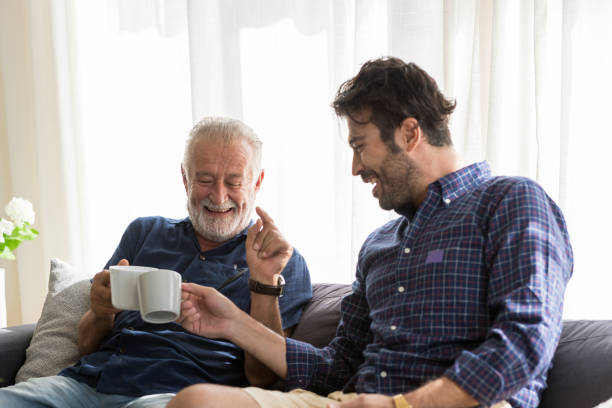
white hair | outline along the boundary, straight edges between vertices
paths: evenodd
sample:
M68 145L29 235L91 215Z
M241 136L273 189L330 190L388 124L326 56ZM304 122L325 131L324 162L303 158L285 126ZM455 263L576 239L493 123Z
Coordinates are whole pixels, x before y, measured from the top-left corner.
M191 130L186 141L186 143L183 160L183 168L188 178L189 176L191 149L195 141L202 137L212 140L222 141L228 145L239 140L244 140L252 147L253 153L252 167L254 180L258 176L261 170L262 142L253 130L241 121L236 119L221 117L205 117L196 124Z

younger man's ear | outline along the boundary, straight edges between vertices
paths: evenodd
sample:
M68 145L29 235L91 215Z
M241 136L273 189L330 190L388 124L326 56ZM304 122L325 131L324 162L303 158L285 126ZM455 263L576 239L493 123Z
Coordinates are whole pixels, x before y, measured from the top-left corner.
M421 141L423 136L422 131L418 122L415 118L411 117L407 117L400 125L396 137L396 142L403 150L408 151L412 151Z

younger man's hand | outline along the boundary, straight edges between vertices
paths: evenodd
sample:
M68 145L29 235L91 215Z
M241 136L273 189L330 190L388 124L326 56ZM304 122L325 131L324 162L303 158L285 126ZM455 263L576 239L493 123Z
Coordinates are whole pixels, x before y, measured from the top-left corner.
M375 394L362 394L348 401L329 404L327 408L394 408L394 403L391 397L385 395Z
M232 324L236 322L243 313L233 302L213 288L192 283L182 283L182 293L181 314L177 322L187 330L198 335L210 338L229 338Z

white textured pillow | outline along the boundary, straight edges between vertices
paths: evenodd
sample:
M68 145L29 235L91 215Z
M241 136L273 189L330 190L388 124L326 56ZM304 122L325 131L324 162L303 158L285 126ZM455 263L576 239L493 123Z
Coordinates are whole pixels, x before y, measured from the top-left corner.
M16 375L16 383L35 377L40 377L58 374L62 369L71 365L78 361L79 355L77 343L78 325L80 319L89 307L89 294L91 285L89 279L86 275L78 273L72 266L54 257L51 261L48 292L43 308L41 316L37 324L30 344L26 352L26 361Z

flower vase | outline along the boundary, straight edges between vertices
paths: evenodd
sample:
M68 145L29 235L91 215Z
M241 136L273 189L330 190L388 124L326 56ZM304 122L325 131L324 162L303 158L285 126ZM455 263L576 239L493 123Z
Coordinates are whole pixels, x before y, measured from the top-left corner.
M6 295L5 292L5 268L0 268L0 328L6 327L7 323Z

